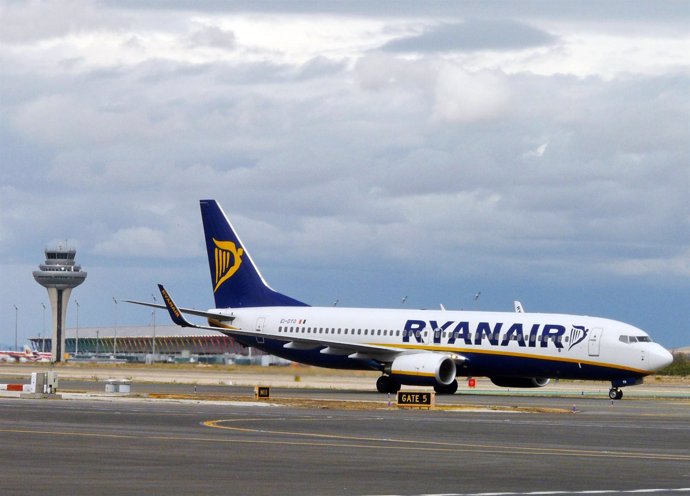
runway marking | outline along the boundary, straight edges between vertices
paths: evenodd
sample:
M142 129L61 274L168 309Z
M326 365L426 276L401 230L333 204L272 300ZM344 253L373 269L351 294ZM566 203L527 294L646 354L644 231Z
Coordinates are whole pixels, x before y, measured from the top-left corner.
M377 438L305 432L284 431L222 425L221 424L270 420L264 418L245 418L243 419L224 419L205 421L201 425L212 428L247 433L270 434L299 437L320 438L320 439L365 442L367 448L403 449L426 451L447 451L466 452L480 451L484 453L548 455L561 456L642 459L681 461L690 461L690 455L668 454L648 452L633 453L629 452L602 450L590 450L566 448L557 448L478 444L384 438ZM328 419L312 417L291 418L290 420L323 421ZM373 444L385 442L389 446ZM332 444L321 444L326 447Z
M30 429L0 429L0 433L28 434L45 436L137 440L151 440L181 442L194 442L237 444L249 444L283 446L298 446L364 449L399 450L452 453L473 452L519 455L566 456L592 458L601 457L672 461L690 461L690 455L669 455L657 453L626 453L620 452L546 448L538 448L473 444L387 439L373 439L348 436L322 435L311 433L296 433L218 426L214 428L247 432L316 437L346 441L367 441L366 443L344 442L327 442L316 444L312 441L296 441L226 438L215 438L192 436L173 436L129 434L112 434L91 432L34 430ZM222 420L203 422L211 428L214 422L222 422Z
M593 490L571 491L561 491L557 490L553 491L517 492L495 492L473 493L441 493L435 494L427 493L421 494L418 496L540 496L563 495L581 495L604 494L644 494L667 493L671 492L676 493L690 492L690 488L656 488L654 489L609 490ZM391 494L378 496L397 496Z

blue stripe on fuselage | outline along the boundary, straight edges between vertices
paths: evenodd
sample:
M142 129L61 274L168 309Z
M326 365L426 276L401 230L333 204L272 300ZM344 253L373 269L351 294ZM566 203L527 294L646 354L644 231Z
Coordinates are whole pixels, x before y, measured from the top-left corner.
M457 369L458 376L496 377L500 376L515 377L541 377L571 379L608 380L636 377L642 377L646 374L606 364L599 365L591 363L552 359L532 356L506 355L468 351L463 350L461 355L467 359ZM346 355L332 355L319 353L326 346L320 346L311 350L297 350L284 348L286 341L264 338L264 343L257 343L258 338L245 336L235 336L235 340L245 346L255 347L273 355L289 360L319 367L356 370L380 370L373 360L361 360L351 359Z

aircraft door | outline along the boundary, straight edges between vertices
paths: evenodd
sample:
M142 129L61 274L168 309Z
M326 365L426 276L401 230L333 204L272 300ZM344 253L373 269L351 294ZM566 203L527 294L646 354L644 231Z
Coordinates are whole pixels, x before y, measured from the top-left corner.
M590 330L588 346L588 350L589 356L599 356L600 352L601 336L603 332L603 328L594 328Z
M262 332L264 331L265 319L264 317L258 317L257 320L255 330L258 332ZM262 336L257 336L256 338L256 342L260 344L264 343L264 337Z

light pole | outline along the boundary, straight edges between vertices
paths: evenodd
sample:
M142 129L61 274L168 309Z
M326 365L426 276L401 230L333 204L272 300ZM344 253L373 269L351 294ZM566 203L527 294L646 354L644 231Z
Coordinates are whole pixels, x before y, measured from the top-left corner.
M41 305L43 309L43 316L42 333L44 337L45 335L45 312L46 308L45 304L41 301ZM41 341L41 352L44 352L44 339L46 338L42 338Z
M155 348L156 332L156 309L154 308L152 314L153 312L153 326L152 347L152 361L155 361L155 356L156 352ZM154 303L158 303L157 302L156 296L152 294L151 296L152 296Z
M18 312L19 310L16 304L14 304L15 312L15 340L14 347L15 351L18 351L18 338L17 340L18 332Z
M116 354L117 332L117 318L118 306L118 302L113 296L112 298L115 305L115 325L114 329L113 350L113 356L117 355Z
M79 334L79 309L80 305L77 299L74 300L76 307L76 329L75 350L75 358L78 354Z

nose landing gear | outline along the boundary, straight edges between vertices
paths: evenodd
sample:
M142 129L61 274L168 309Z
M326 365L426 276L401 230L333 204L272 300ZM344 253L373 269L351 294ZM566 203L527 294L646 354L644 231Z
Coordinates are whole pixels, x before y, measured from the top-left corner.
M609 398L612 400L620 400L623 396L623 391L616 387L612 387L609 391Z

